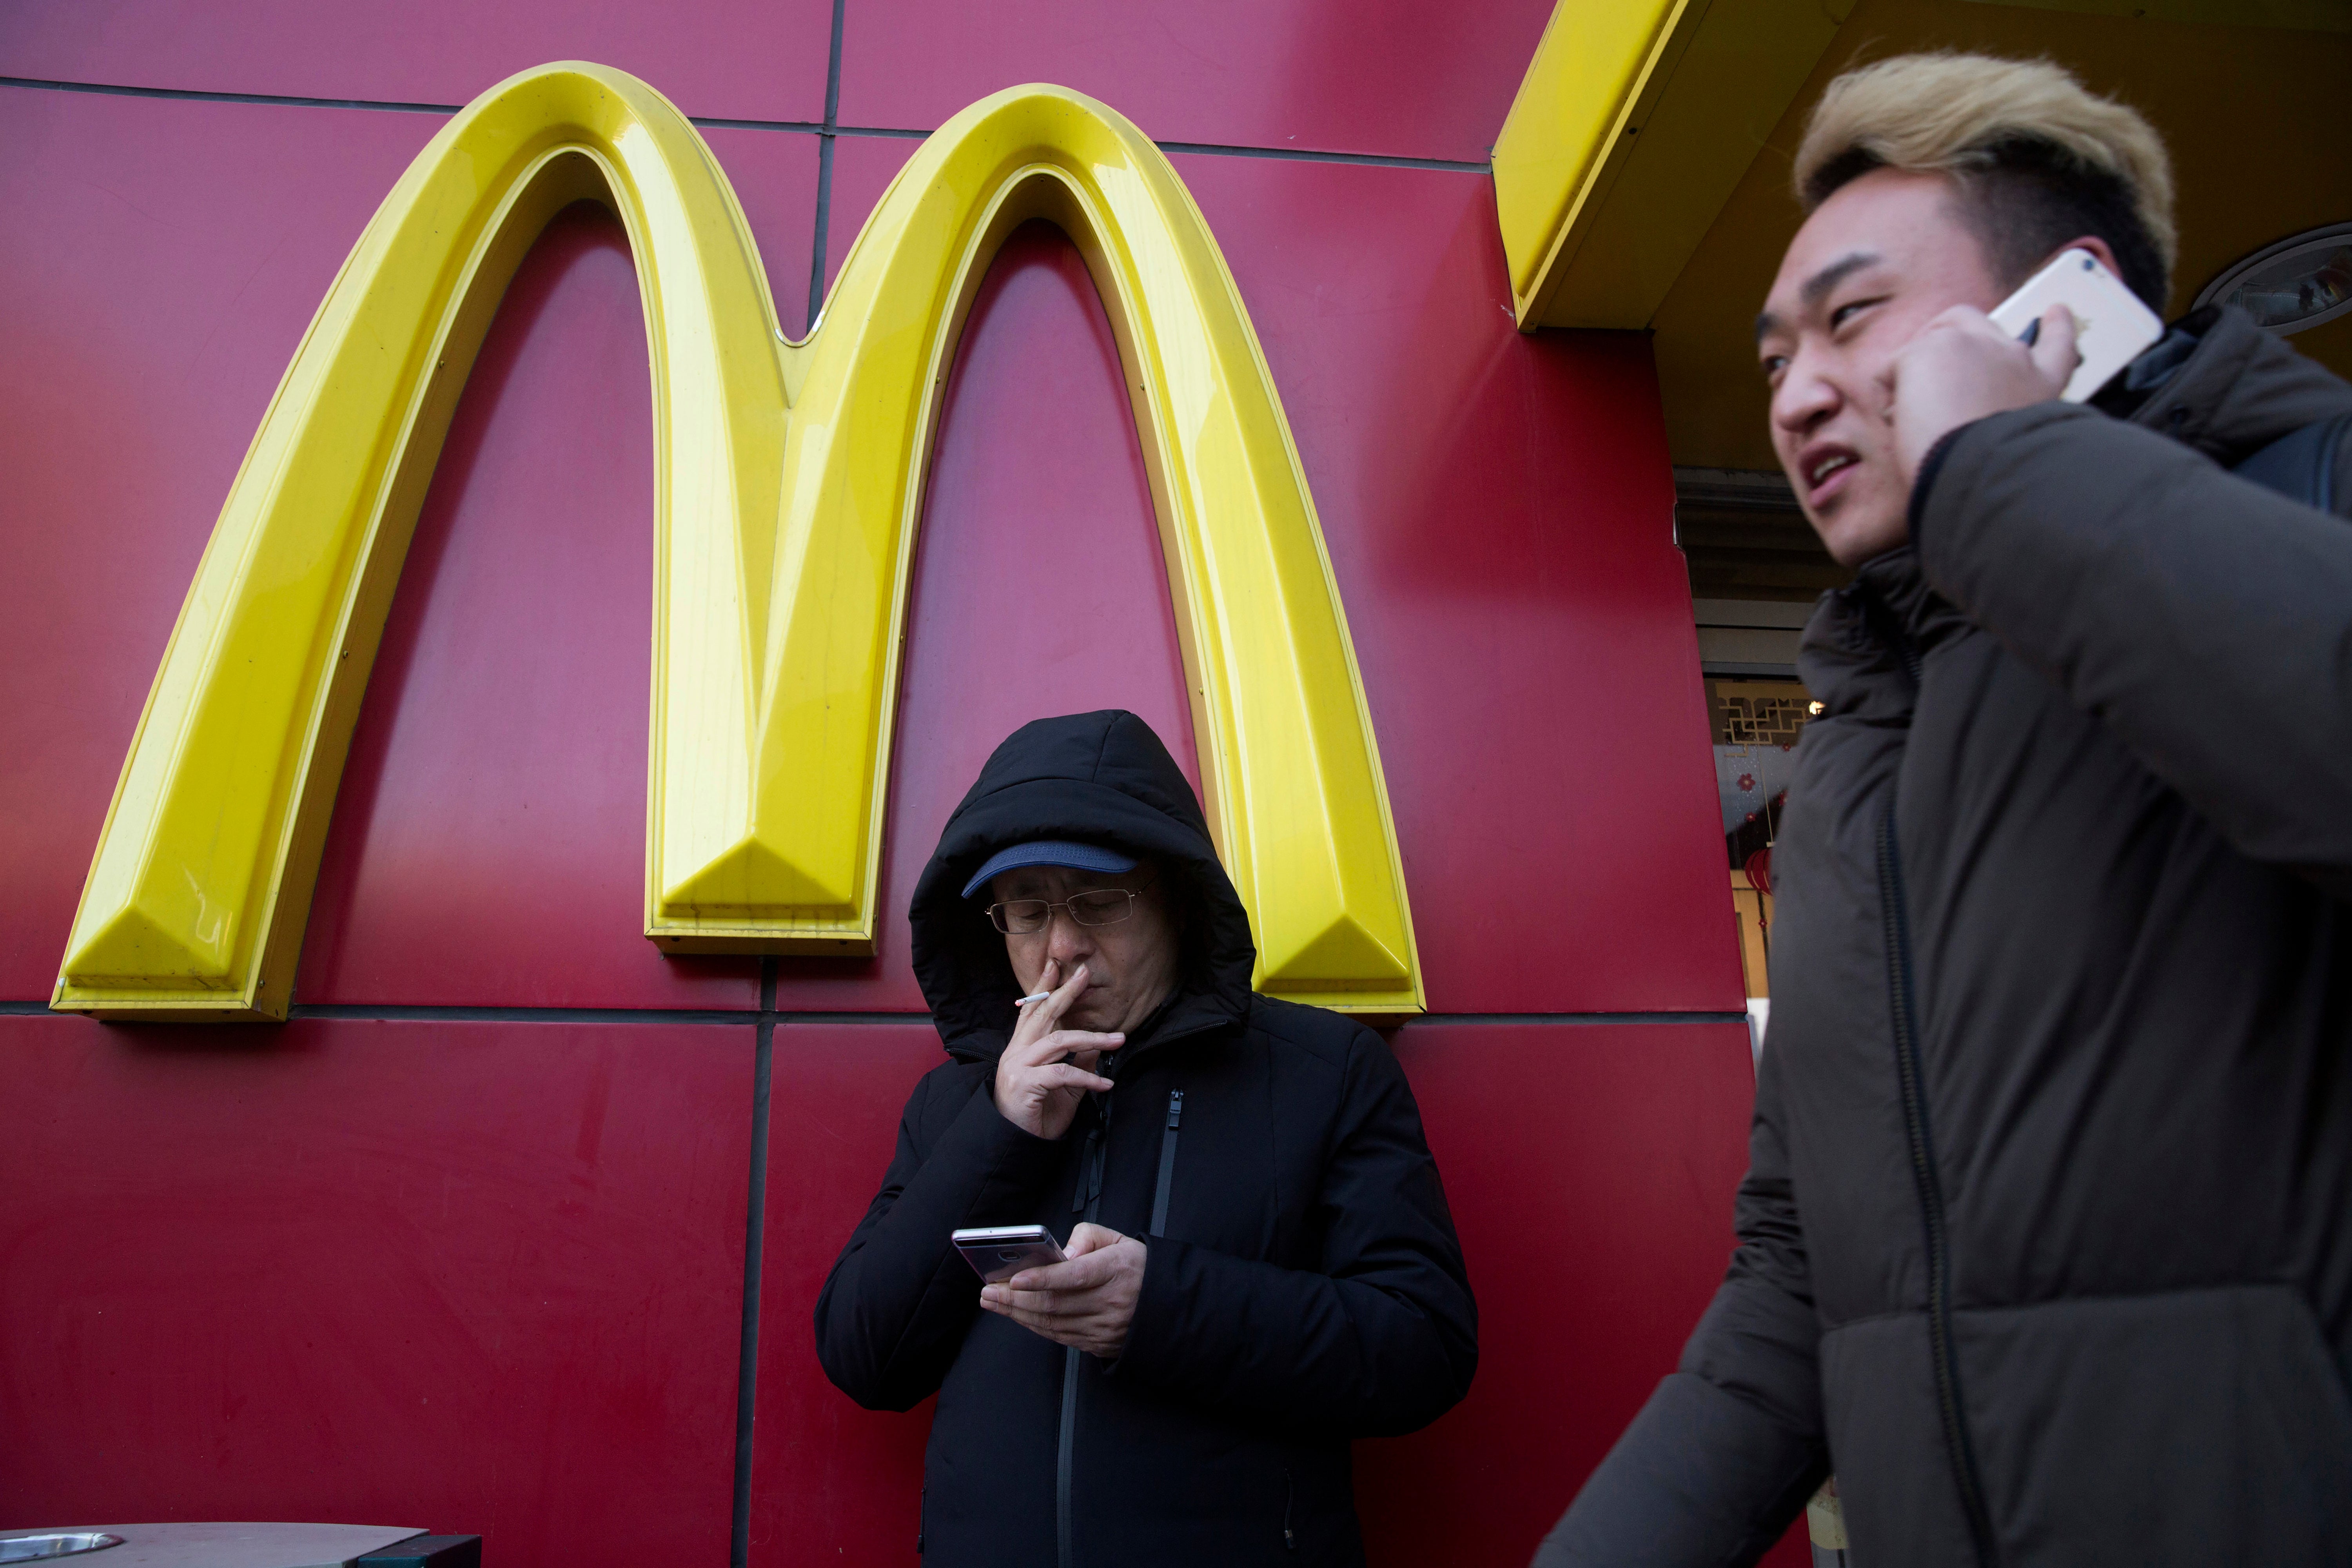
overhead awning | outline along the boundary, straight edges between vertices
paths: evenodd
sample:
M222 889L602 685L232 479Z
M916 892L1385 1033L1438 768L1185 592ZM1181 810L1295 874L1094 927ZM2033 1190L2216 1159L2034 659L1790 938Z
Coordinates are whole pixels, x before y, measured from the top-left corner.
M1645 327L1853 7L1853 0L1559 0L1493 152L1498 210L1519 327L1634 328Z

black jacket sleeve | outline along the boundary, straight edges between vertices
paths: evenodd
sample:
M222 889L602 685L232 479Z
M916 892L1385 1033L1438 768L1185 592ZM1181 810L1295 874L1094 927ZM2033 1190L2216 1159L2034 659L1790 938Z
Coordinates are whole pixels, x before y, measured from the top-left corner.
M1409 1084L1389 1047L1370 1031L1358 1030L1347 1061L1333 1137L1317 1197L1325 1236L1321 1268L1298 1269L1238 1258L1176 1240L1151 1237L1139 1300L1117 1373L1218 1407L1253 1412L1286 1425L1365 1436L1403 1434L1427 1425L1466 1394L1476 1364L1475 1311L1455 1233Z
M1684 1350L1678 1371L1665 1378L1591 1477L1535 1557L1537 1568L1607 1564L1614 1568L1716 1568L1753 1563L1778 1540L1829 1472L1817 1363L1819 1328L1777 1110L1777 1075L1769 1047L1763 1059L1751 1135L1751 1165L1739 1191L1735 1215L1738 1242L1727 1276Z
M2246 856L2303 874L2339 898L2352 895L2352 526L2235 477L2182 444L2077 405L2046 404L1976 421L1952 437L1927 490L1914 499L1915 542L1927 579L1959 609L2096 717Z
M948 1240L954 1228L1014 1222L1034 1208L1037 1194L1053 1180L1064 1156L1062 1146L1016 1128L997 1110L986 1073L945 1067L920 1082L902 1115L897 1148L881 1187L826 1280L815 1311L819 1359L835 1384L866 1408L904 1411L938 1391L978 1310L979 1280Z

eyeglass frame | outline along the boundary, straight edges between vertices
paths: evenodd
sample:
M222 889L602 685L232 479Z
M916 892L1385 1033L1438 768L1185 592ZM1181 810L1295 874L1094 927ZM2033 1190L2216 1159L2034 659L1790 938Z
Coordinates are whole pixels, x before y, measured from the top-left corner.
M1049 931L1055 910L1063 910L1076 926L1090 930L1122 923L1132 918L1137 900L1158 886L1157 875L1140 888L1131 889L1115 887L1087 889L1072 896L1071 900L1058 901L1038 899L1000 900L986 907L986 912L993 928L1005 936L1034 936ZM1108 921L1091 921L1081 919L1072 905L1076 899L1109 892L1125 893L1129 900L1123 912ZM1045 916L1034 931L1013 931L1004 925L999 912L1012 905L1038 903L1045 904Z

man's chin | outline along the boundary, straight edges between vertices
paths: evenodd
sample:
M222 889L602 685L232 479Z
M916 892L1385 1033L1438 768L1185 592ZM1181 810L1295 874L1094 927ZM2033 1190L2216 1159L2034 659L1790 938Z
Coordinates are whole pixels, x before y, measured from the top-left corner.
M1097 1008L1081 1005L1066 1012L1059 1026L1066 1029L1099 1033L1117 1032L1117 1014L1108 1008Z
M1829 555L1850 571L1907 543L1907 519L1853 504L1855 498L1839 497L1839 502L1818 515L1808 510L1808 519Z

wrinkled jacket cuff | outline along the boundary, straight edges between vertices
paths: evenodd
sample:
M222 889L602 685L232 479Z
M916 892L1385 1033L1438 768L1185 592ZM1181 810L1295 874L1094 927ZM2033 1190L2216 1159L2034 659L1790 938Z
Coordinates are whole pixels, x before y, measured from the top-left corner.
M1164 1383L1181 1375L1181 1359L1185 1337L1187 1278L1195 1272L1187 1255L1194 1250L1188 1244L1163 1237L1145 1237L1147 1258L1136 1308L1122 1351L1112 1369L1123 1379Z

